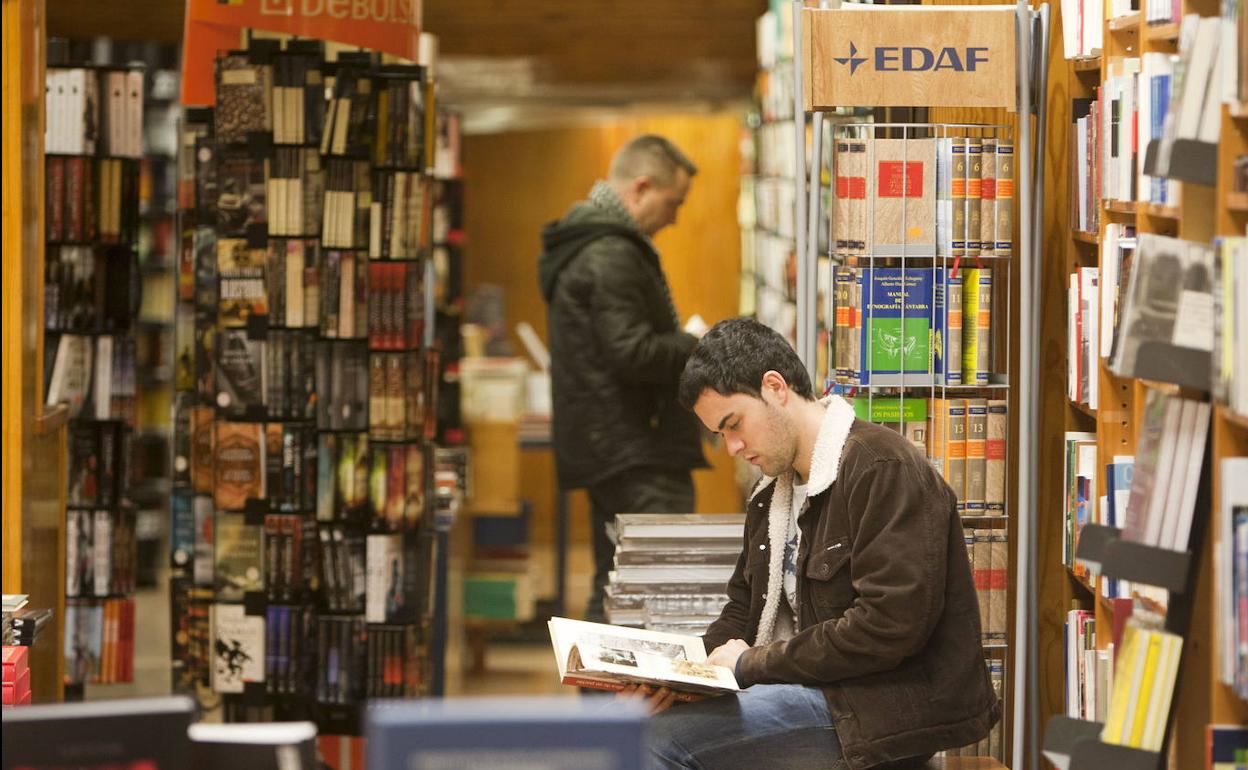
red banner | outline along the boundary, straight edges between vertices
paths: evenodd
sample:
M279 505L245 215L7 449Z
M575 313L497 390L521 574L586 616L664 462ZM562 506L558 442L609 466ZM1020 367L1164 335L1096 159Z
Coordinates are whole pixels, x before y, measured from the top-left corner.
M240 44L240 30L248 28L285 33L311 39L330 40L392 54L413 61L418 58L422 16L422 0L187 0L183 47L182 100L185 105L206 106L215 103L214 64L218 51L237 49Z

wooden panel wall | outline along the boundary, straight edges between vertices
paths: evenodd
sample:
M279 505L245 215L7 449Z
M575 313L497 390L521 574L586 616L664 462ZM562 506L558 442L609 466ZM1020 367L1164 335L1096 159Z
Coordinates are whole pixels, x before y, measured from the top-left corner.
M41 408L42 384L43 184L44 0L3 0L3 250L5 265L3 272L3 592L29 594L31 606L55 608L55 622L44 631L30 659L34 700L45 701L59 698L62 667L60 631L64 608L64 532L66 443L63 408L47 413Z
M504 287L508 329L526 320L546 339L546 309L537 286L537 257L540 251L539 233L544 224L561 216L573 201L583 199L594 181L604 176L613 151L637 133L663 133L687 152L699 170L677 223L656 238L682 320L696 311L709 323L737 314L739 235L736 217L739 168L740 114L732 113L719 116L683 115L639 118L595 126L471 136L464 141L466 231L469 237L465 253L465 291L486 283ZM535 504L534 541L550 542L555 475L549 452L526 452L523 461L522 494ZM733 479L732 462L721 448L705 447L714 469L695 474L699 511L740 511L741 500ZM582 492L574 494L571 531L574 541L588 541L587 502ZM517 352L524 350L512 333Z

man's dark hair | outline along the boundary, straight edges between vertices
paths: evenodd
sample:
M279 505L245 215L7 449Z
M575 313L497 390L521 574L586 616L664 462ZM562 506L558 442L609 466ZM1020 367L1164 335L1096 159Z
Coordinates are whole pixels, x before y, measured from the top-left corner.
M615 182L626 183L639 176L650 176L658 188L667 188L675 183L678 169L683 169L691 178L697 174L697 166L673 143L664 137L653 134L644 134L633 139L618 150L611 161L608 177Z
M787 340L773 330L754 319L741 317L723 320L710 329L693 350L681 376L678 395L680 403L689 410L707 388L725 396L741 393L761 398L761 382L765 372L773 370L782 375L792 390L807 400L814 400L815 396L807 370Z

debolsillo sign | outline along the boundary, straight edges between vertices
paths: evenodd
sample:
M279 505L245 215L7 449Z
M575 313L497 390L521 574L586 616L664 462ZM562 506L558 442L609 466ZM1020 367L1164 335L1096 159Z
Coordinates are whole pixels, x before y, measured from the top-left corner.
M1015 107L1015 10L996 7L907 6L903 7L859 6L855 10L806 8L802 11L803 79L806 110L815 110L843 106L880 106Z
M280 32L320 40L330 40L383 52L414 61L419 57L422 10L421 0L187 0L184 42L182 102L189 105L210 105L215 99L213 64L218 51L236 49L240 43L240 30L248 28Z

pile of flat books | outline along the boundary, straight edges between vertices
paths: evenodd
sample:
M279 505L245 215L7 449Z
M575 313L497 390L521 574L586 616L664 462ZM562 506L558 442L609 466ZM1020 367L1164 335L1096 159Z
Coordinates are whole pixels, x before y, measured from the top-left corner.
M610 573L605 608L609 623L699 636L717 618L727 601L726 588L743 546L744 514L619 514L607 530L616 546L615 569Z
M39 609L27 607L28 597L24 594L3 594L3 609L2 632L4 646L33 646L38 636L52 619L53 610L45 608Z

